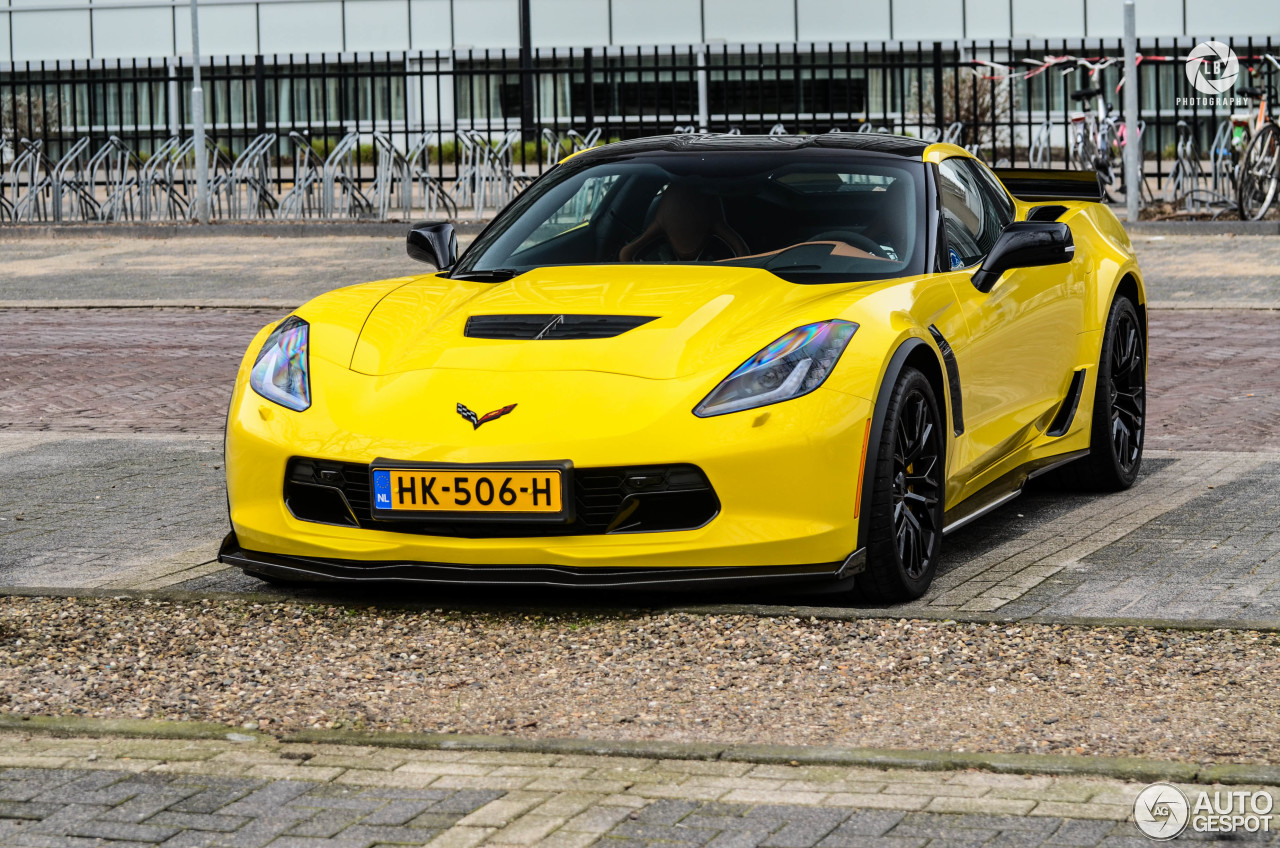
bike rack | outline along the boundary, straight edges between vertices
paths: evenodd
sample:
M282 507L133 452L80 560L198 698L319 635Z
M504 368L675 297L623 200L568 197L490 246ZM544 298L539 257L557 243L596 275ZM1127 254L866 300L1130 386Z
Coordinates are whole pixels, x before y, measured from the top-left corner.
M136 217L138 186L137 175L142 165L131 149L118 137L113 135L91 158L86 168L88 175L88 184L95 187L100 184L105 187L106 199L99 207L97 218L101 221L132 220ZM103 173L103 180L98 179L99 172Z
M43 153L43 140L29 140L24 138L19 141L24 150L14 161L10 169L10 176L14 190L13 217L14 222L31 221L43 222L49 219L54 194L53 183L54 166ZM25 174L26 193L19 197L19 174Z
M226 190L230 217L234 219L264 219L275 215L280 205L271 188L269 156L280 141L273 132L257 136L234 161L230 169Z
M359 167L358 147L360 136L354 131L348 133L328 155L322 169L322 186L323 218L344 217L367 217L373 210L372 204L359 188L352 174L357 172Z
M410 196L409 203L411 209L414 205L413 198L415 191L414 185L421 186L424 206L428 217L433 217L438 204L444 209L449 218L457 219L457 207L453 199L446 191L440 179L432 176L430 172L430 145L438 137L436 132L425 132L406 156L412 180L409 187Z
M100 207L94 195L94 187L87 177L83 157L90 147L90 137L82 137L71 146L54 167L53 178L53 215L56 222L97 220Z
M279 202L279 218L303 220L323 211L319 196L319 189L323 181L324 163L315 152L308 137L295 131L289 134L289 139L293 143L295 152L295 183Z
M373 187L375 212L379 220L387 220L393 201L398 199L398 205L406 220L412 217L413 176L410 164L406 157L399 152L389 138L380 132L374 132L373 139L378 155Z
M1029 166L1033 168L1048 168L1050 161L1051 138L1053 126L1052 121L1046 119L1037 129L1031 140L1028 153Z
M182 144L180 137L175 136L168 139L157 148L143 165L138 176L138 218L142 221L173 219L178 220L185 217L186 201L178 198L174 190L172 161Z
M0 174L0 221L13 221L13 212L12 205L7 195L6 186L6 180ZM12 148L6 136L0 135L0 167L12 152Z

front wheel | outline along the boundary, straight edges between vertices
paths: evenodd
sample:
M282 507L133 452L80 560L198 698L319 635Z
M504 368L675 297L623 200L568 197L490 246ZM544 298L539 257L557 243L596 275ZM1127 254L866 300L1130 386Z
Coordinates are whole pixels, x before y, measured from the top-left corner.
M929 587L936 572L942 537L945 478L945 445L937 401L929 380L918 370L905 367L892 391L877 452L869 513L865 518L869 521L867 569L855 582L859 600L890 602L920 598Z

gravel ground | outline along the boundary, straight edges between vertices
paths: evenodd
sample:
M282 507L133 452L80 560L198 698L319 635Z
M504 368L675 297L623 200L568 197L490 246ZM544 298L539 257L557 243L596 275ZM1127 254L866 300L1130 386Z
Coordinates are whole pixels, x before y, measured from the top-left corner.
M1182 632L1120 627L1100 629L873 620L851 622L634 612L520 614L420 612L229 601L180 603L115 599L37 599L0 597L0 709L10 713L209 720L270 730L313 726L559 737L720 741L1151 757L1189 762L1280 762L1280 636L1254 632Z

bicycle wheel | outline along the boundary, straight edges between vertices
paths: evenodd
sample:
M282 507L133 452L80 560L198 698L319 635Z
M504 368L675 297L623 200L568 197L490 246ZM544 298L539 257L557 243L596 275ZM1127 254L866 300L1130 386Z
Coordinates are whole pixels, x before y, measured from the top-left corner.
M1254 137L1246 151L1241 164L1239 180L1238 204L1242 220L1259 220L1265 215L1275 198L1280 177L1280 133L1275 124L1267 124Z

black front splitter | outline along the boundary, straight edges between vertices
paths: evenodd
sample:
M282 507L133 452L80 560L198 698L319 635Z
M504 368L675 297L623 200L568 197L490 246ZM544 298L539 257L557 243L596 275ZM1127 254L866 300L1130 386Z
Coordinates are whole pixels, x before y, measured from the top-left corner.
M644 588L663 590L704 589L711 587L809 583L828 584L845 582L865 568L865 551L860 549L841 562L782 566L685 567L584 567L529 565L472 565L403 561L364 561L284 555L244 550L232 532L223 542L217 560L240 568L248 574L291 581L325 583L408 583L463 586L485 585L611 589Z

